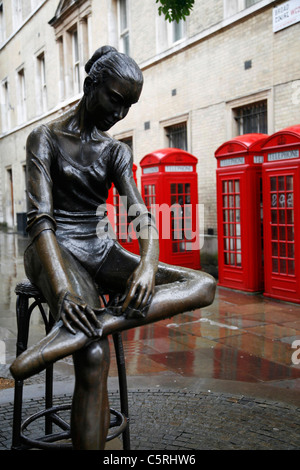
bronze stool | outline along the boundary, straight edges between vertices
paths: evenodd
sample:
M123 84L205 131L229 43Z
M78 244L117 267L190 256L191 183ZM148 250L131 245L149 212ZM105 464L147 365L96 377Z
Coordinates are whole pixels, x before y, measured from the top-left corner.
M59 411L71 410L71 405L59 405L53 406L53 365L46 367L45 390L45 409L31 416L22 423L23 385L23 380L15 380L14 397L12 450L20 450L34 448L49 450L50 449L72 449L72 444L58 441L67 440L70 438L70 425L58 415ZM45 328L46 335L51 329L54 323L51 313L47 314L43 306L46 302L39 290L27 279L17 284L15 291L17 298L16 308L17 324L17 333L16 356L20 354L27 348L31 313L37 307L41 313ZM110 408L111 415L110 428L115 428L107 435L107 442L122 434L123 444L123 450L130 450L127 383L124 353L121 333L113 333L113 338L118 370L118 374L120 397L120 412ZM24 435L24 432L31 423L44 416L45 418L45 432L43 436L33 439ZM53 433L53 424L57 425L62 431ZM100 293L103 302L106 306L106 299L104 295ZM33 298L32 304L28 301Z

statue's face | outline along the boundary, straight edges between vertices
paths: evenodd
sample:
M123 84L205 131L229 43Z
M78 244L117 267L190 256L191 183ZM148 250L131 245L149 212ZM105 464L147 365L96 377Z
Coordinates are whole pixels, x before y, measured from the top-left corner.
M137 84L133 83L118 77L112 77L106 80L103 84L99 84L96 88L90 90L86 97L86 108L90 120L100 131L107 131L115 124L126 116L132 104L136 103L140 97L141 87Z

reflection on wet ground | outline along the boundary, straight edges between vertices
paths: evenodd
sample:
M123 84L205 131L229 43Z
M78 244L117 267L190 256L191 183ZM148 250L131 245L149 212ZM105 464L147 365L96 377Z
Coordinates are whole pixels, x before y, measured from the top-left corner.
M254 295L233 291L219 287L213 305L144 327L124 332L123 337L126 358L127 372L128 376L156 376L191 377L240 383L265 384L296 391L300 389L300 364L292 363L292 356L295 351L292 346L294 341L300 340L300 306L267 298L262 295ZM17 235L0 232L0 271L1 281L0 304L0 364L8 364L13 360L15 353L16 330L14 289L17 282L24 278L23 255L26 240ZM31 342L35 341L45 333L39 316L33 316L31 328ZM117 376L117 369L114 360L111 360L110 376ZM300 352L293 356L300 359ZM65 364L71 363L68 357Z

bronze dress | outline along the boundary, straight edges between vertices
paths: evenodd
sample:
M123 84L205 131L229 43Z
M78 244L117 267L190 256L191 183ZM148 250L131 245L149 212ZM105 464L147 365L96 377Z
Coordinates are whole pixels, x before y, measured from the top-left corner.
M30 176L27 180L27 194L28 202L27 227L30 237L30 242L25 254L25 270L29 279L43 290L39 280L41 269L34 245L36 239L43 230L53 230L62 252L68 254L67 259L74 259L74 269L80 264L89 274L93 281L97 279L97 274L112 248L117 242L111 236L111 231L107 229L107 224L99 224L105 217L105 205L109 189L113 182L117 189L122 178L131 178L133 161L131 152L128 146L111 138L108 134L94 130L91 137L99 142L101 151L98 158L86 167L78 164L58 142L58 137L65 132L61 130L60 121L54 121L50 124L38 126L29 136L27 142L27 172Z

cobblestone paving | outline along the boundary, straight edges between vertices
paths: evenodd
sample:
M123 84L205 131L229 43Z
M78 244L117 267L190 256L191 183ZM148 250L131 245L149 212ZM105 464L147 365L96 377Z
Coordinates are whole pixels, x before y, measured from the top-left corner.
M286 450L300 450L300 408L292 405L260 399L221 393L178 391L170 390L150 389L129 391L130 426L131 442L132 450ZM12 413L12 404L11 403L0 406L0 450L9 450L11 445ZM32 399L24 401L24 418L41 409L43 403L43 399ZM34 437L42 432L43 418L40 423L36 421L30 425L30 431ZM110 397L110 406L119 410L119 401L118 392L111 392ZM70 396L64 395L56 398L55 402L61 404L70 403Z

